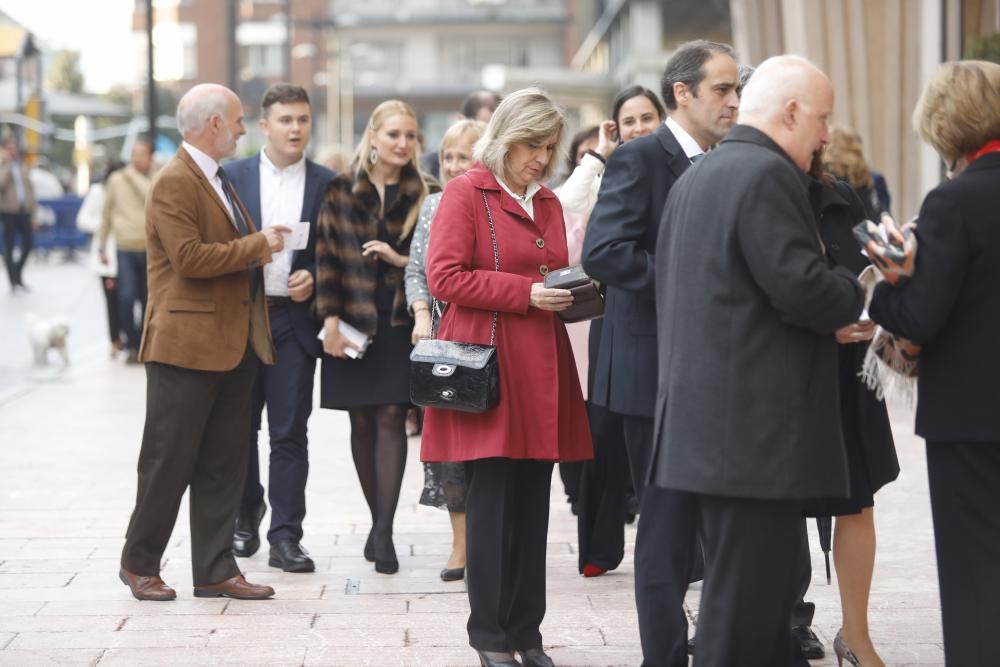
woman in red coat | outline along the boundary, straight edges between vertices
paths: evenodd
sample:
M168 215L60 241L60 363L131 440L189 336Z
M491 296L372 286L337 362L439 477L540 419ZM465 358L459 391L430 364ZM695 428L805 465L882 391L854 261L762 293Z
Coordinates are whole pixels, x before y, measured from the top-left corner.
M541 184L555 167L555 154L565 129L564 113L539 89L524 89L509 96L500 104L475 149L476 166L448 183L436 214L426 263L430 294L449 303L437 333L441 339L489 345L493 312L498 313L495 340L500 371L500 402L484 414L427 409L421 455L425 462L467 461L467 587L470 601L469 638L483 665L518 665L512 652L520 652L523 664L538 667L553 664L543 651L539 628L545 612L545 561L551 476L554 461L586 460L592 456L590 433L573 355L564 325L555 313L571 305L569 291L543 288L544 274L568 264L562 209L554 194ZM494 221L500 270L495 272L489 217Z

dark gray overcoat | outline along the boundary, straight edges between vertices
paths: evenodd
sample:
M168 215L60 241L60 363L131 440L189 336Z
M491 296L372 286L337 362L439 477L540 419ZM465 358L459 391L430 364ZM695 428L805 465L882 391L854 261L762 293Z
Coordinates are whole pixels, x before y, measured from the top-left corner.
M830 268L824 258L808 193L808 178L767 135L749 126L737 125L719 147L680 177L667 200L657 244L656 289L658 324L659 374L651 483L660 486L703 494L751 498L789 499L846 496L849 490L845 451L841 432L836 329L857 320L863 306L863 293L853 274L844 268Z

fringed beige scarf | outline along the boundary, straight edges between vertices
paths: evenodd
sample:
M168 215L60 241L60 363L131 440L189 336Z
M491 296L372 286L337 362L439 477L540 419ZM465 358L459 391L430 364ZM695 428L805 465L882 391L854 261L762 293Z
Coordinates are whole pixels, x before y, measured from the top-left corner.
M914 406L917 393L918 364L920 355L919 346L886 330L879 326L866 353L859 377L876 395L879 400L884 400L886 395L900 398L909 406ZM866 311L870 304L875 285L884 279L873 266L869 266L859 277L859 281L866 290Z

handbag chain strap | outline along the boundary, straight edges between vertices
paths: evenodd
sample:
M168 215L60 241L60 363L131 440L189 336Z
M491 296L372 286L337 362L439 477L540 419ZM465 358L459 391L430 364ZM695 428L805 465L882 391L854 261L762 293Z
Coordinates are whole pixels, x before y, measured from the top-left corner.
M494 255L495 271L500 273L500 264L497 241L494 223L485 190L481 190L482 197L485 205L491 234L492 246ZM494 347L498 315L498 311L492 313L490 345Z

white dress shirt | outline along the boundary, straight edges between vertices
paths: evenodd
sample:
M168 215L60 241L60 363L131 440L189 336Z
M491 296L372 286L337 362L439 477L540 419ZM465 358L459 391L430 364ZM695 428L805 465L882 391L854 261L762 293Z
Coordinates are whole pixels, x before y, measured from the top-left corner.
M689 159L691 159L704 153L702 149L686 130L670 117L668 117L665 123L672 133Z
M523 197L514 193L501 179L497 178L498 183L507 193L511 195L525 211L530 219L534 220L533 211L533 198L542 187L537 183L532 183L527 186L526 193Z
M236 224L234 214L230 201L223 188L221 180L217 174L220 164L202 151L187 142L182 142L182 146L188 153L203 172L225 207L235 228Z
M284 168L277 167L267 156L264 150L260 151L260 179L261 229L275 225L292 225L299 222L303 208L305 184L305 155L296 162ZM267 296L288 297L288 279L291 272L293 250L287 247L280 252L272 254L272 261L264 266L265 292Z

